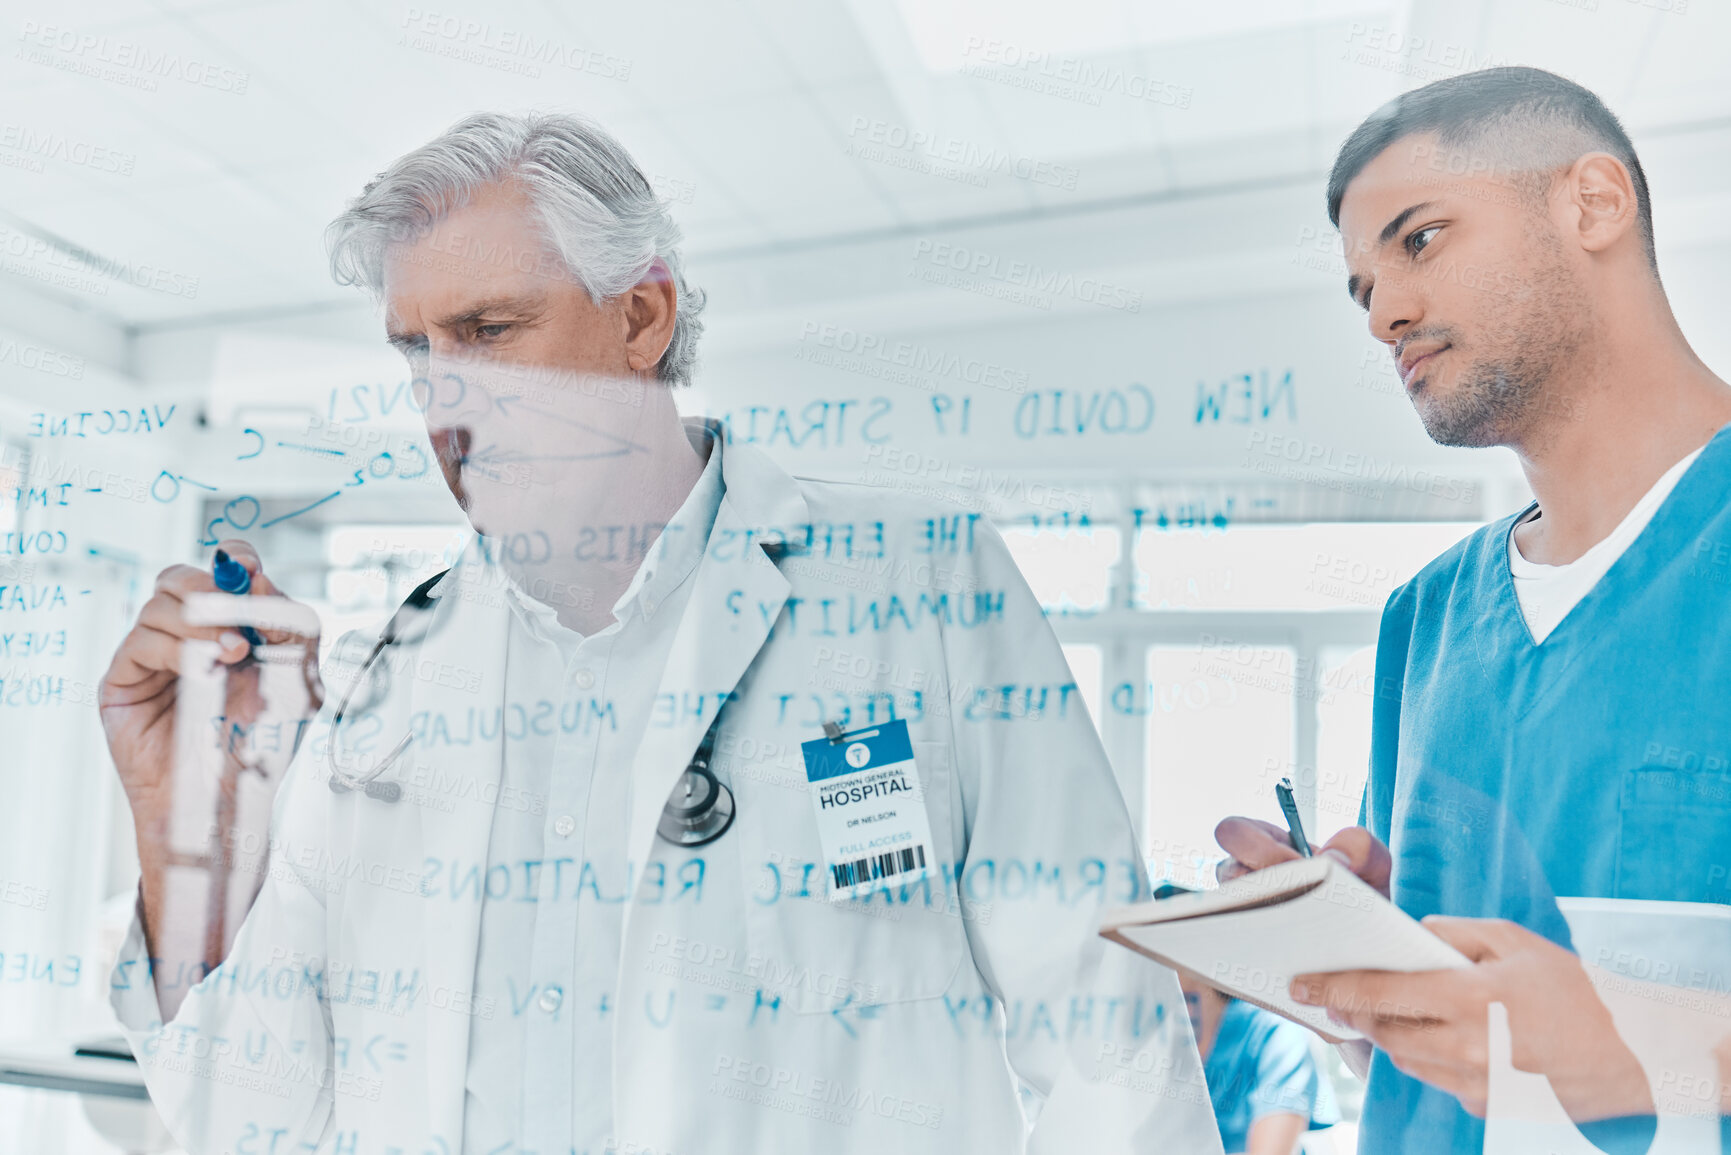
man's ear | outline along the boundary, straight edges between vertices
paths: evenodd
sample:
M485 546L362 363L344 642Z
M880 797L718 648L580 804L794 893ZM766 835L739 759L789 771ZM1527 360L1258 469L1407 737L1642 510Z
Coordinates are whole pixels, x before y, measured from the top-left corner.
M1607 251L1626 237L1638 232L1638 203L1630 172L1620 160L1606 153L1587 153L1576 160L1563 177L1563 192L1575 214L1574 229L1582 249L1595 253Z
M625 293L622 299L627 363L634 372L648 372L659 362L671 342L677 310L677 290L666 264L657 258L640 282Z

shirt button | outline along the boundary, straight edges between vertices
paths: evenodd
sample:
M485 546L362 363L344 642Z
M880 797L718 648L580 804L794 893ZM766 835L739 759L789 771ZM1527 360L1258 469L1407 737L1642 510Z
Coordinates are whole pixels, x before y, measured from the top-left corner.
M575 682L578 688L585 690L591 689L595 683L595 677L592 671L585 669L578 672L575 677Z
M644 604L644 610L646 615L652 615L655 611L657 603L654 599L645 599Z
M554 827L556 834L561 837L569 837L574 831L576 824L574 818L569 815L561 815L555 820Z
M542 991L537 1001L537 1005L543 1012L551 1014L557 1011L562 1003L563 994L560 987L548 987Z

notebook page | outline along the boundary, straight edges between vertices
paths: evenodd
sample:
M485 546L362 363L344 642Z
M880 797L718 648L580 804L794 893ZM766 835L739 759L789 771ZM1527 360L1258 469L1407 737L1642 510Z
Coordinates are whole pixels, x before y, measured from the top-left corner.
M1288 992L1291 979L1298 974L1367 969L1411 972L1470 965L1468 960L1338 864L1330 861L1319 885L1286 901L1190 917L1170 918L1160 903L1148 903L1108 913L1102 932L1167 963L1193 971L1205 981L1242 999L1265 1006L1336 1041L1362 1037L1356 1030L1329 1022L1326 1011L1293 1002Z

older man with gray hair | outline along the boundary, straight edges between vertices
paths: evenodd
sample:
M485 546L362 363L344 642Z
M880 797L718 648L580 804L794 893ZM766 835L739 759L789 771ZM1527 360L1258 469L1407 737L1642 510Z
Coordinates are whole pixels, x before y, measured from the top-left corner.
M117 654L101 689L103 723L138 826L140 911L113 977L113 999L162 1114L189 1150L255 1153L833 1151L1220 1150L1182 1000L1171 973L1104 946L1093 932L1101 902L1142 897L1148 884L1113 776L1056 642L997 534L985 523L864 488L792 479L759 451L677 411L673 387L691 376L702 298L685 284L674 222L620 144L575 116L478 116L397 160L328 230L335 275L380 297L388 340L406 355L442 474L478 535L453 567L416 590L376 640L361 639L278 784L267 830L218 823L207 856L176 851L168 834L186 751L214 729L237 791L261 789L247 734L285 697L259 674L304 661L316 704L315 642L272 619L259 640L190 610L216 603L237 621L278 594L250 543L223 543L250 578L251 596L213 603L209 569L171 567Z

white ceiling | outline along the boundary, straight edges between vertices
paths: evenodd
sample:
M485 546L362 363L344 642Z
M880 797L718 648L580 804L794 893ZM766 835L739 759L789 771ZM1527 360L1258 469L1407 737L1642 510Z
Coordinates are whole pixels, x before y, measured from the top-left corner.
M1556 68L1595 88L1628 122L1639 144L1731 117L1719 48L1731 40L1731 5L1679 0L1498 0L1377 4L1372 0L1245 0L1207 5L1161 0L1029 0L656 0L632 4L460 0L464 7L314 0L275 2L78 1L4 7L8 42L0 78L0 288L60 303L127 330L186 325L202 318L267 317L353 303L353 292L330 284L320 241L322 227L383 164L475 109L559 108L588 113L617 133L673 201L695 263L736 264L970 223L1063 219L1286 181L1317 203L1316 182L1344 131L1391 94L1465 65L1515 62ZM881 132L923 132L939 149L996 150L1073 175L1073 189L978 169L933 176L854 154ZM1674 211L1719 228L1722 156L1678 151L1667 177L1702 194ZM145 289L79 270L67 249L174 274L197 293ZM30 153L24 139L107 149L132 169L123 174ZM556 43L587 68L541 61L537 78L507 71L534 61L497 43ZM231 86L244 74L244 93L189 82L194 60ZM1059 80L1085 65L1108 78L1088 86ZM175 59L181 72L150 71L141 57ZM1043 50L1042 66L1003 63ZM38 237L57 248L19 256ZM1151 82L1161 99L1132 98Z

